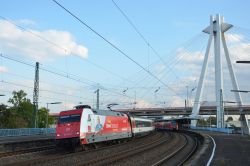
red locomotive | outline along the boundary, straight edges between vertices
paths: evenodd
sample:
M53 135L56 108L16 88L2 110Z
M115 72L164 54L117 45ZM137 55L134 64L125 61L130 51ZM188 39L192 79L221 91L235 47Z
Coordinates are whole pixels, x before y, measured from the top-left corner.
M153 121L149 119L142 118L130 116L126 114L121 113L108 110L93 110L90 106L83 105L75 107L77 109L65 111L60 112L58 122L56 128L56 141L58 146L66 146L75 147L79 145L83 145L92 144L98 142L109 141L119 139L129 138L133 137L137 135L144 134L152 131L155 129Z

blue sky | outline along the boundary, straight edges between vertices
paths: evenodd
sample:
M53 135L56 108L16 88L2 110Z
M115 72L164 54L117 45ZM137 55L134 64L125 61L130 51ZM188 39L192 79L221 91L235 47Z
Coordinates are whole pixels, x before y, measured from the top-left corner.
M111 0L96 1L92 0L75 0L71 1L57 0L64 6L76 15L135 60L167 84L168 88L150 76L146 72L142 72L140 68L118 52L100 38L83 26L50 0L39 0L35 1L29 0L22 1L10 0L5 0L0 7L0 16L12 21L15 25L1 19L2 31L0 51L3 55L31 63L40 62L44 68L68 75L74 74L78 80L81 76L81 82L87 82L87 84L74 81L42 71L40 73L40 89L49 91L40 91L40 106L45 106L47 102L62 101L62 106L51 106L51 110L55 112L69 108L81 102L93 105L95 98L94 89L100 88L102 107L111 102L118 102L123 107L132 107L135 97L138 103L137 107L143 107L164 106L161 104L166 102L165 106L183 105L186 97L186 86L189 86L189 99L193 99L195 91L190 90L196 86L202 60L202 56L207 40L207 35L200 32L209 24L209 15L219 13L225 17L225 21L240 27L249 28L250 2L246 0L234 1L219 0L203 1L192 0L186 1L166 1L162 0L152 1L123 1L119 0L115 1L164 60L166 64L161 61L145 43L120 13ZM10 95L8 91L25 89L32 100L32 91L34 72L33 68L6 59L1 56L1 64L2 68L1 78L5 83L0 83L2 92L7 94L0 101L6 103ZM239 84L248 89L246 77L247 71L244 67L244 72L239 72ZM30 31L58 45L57 46L33 36ZM18 84L25 85L32 88L11 85L5 82L18 82ZM208 84L212 86L213 75L211 71ZM204 99L213 101L213 95L208 94ZM58 46L65 48L70 52L64 53ZM247 39L247 33L238 38ZM26 30L21 30L14 25L22 26ZM179 55L184 52L191 56ZM160 87L159 93L153 92ZM241 31L234 30L234 35ZM121 93L127 88L126 94Z

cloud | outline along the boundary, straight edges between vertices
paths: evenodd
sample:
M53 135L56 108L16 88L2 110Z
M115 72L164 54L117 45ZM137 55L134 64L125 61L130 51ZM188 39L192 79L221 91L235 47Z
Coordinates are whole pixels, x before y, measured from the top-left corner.
M166 65L162 64L159 64L155 66L155 71L158 73L160 73L166 69Z
M0 66L0 73L3 73L8 72L8 68L4 66Z
M33 26L36 25L36 22L32 20L26 19L19 19L21 20L16 20L15 22L16 24L29 25Z
M64 104L65 108L68 109L72 109L77 105L74 103L70 103L68 102Z
M225 37L227 42L230 43L234 43L242 41L244 38L244 36L240 34L232 33L228 33L230 34L226 34Z
M249 56L250 48L250 43L246 42L244 35L240 34L232 33L234 34L226 34L226 39L232 64L235 72L236 77L240 86L239 88L242 89L242 85L246 85L243 89L249 89L250 87L248 86L250 81L250 77L249 70L250 66L245 64L235 64L236 60L250 60L250 54ZM189 72L194 71L195 75L199 78L204 58L204 52L200 57L199 52L189 52L180 48L178 54L183 57L182 59L182 64L176 66L177 70L185 72L184 76L184 80L190 80ZM203 96L200 101L206 101L211 102L215 101L215 90L214 81L215 77L214 60L214 52L212 47L210 51L211 54L209 58L209 64L207 70L207 75L205 80ZM224 54L224 50L222 48L222 54L224 82L224 99L226 100L235 101L234 97L230 91L232 88L230 77ZM243 101L245 104L250 102L248 97L243 97ZM184 91L186 89L182 88L184 89L180 91ZM195 100L192 97L191 100Z
M147 108L154 107L152 104L147 101L146 101L142 99L137 99L136 103L136 107L139 108Z
M231 57L231 58L233 61L238 60L249 60L250 58L249 51L250 53L250 44L246 43L240 43L236 45L229 46L229 50Z
M82 58L87 58L88 49L82 45L76 43L74 38L72 34L66 31L62 31L51 29L42 31L32 30L33 29L26 30L22 30L18 28L14 25L4 20L0 20L0 47L1 51L9 54L20 55L31 58L38 61L53 61L54 59L72 54L78 56Z
M170 108L171 107L177 107L184 106L184 99L177 96L172 96L170 100L171 102Z

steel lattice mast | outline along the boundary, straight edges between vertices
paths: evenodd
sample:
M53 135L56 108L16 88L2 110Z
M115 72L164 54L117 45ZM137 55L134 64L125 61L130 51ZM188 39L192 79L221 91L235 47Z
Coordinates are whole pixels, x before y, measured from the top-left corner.
M35 129L37 126L37 119L38 105L39 89L39 62L36 62L35 71L34 87L33 96L33 104L34 108L33 113L33 125Z

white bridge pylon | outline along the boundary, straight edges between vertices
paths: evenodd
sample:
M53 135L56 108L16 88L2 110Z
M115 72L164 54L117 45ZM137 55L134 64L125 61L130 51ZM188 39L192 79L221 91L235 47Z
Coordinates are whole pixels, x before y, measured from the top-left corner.
M230 29L234 25L224 23L224 18L218 14L215 16L210 16L210 26L203 30L203 32L209 34L209 38L207 47L201 72L199 80L195 99L194 104L192 111L192 116L198 116L200 108L200 103L203 91L204 80L206 77L208 62L212 42L214 43L215 71L215 85L217 117L217 128L225 128L224 121L224 116L223 93L223 77L222 58L221 53L223 48L227 63L233 89L239 90L237 81L234 72L226 42L224 32ZM249 134L248 122L243 114L241 108L240 114L245 134ZM235 99L239 108L243 105L242 100L240 93L234 93ZM191 125L196 127L196 121L192 121Z

